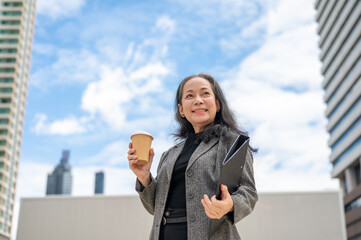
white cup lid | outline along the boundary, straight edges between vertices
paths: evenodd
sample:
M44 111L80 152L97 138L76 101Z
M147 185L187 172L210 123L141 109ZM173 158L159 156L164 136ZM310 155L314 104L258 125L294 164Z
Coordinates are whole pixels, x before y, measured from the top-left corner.
M137 131L133 133L130 138L133 138L131 137L138 134L142 134L147 135L151 137L153 140L153 136L149 133L145 131Z

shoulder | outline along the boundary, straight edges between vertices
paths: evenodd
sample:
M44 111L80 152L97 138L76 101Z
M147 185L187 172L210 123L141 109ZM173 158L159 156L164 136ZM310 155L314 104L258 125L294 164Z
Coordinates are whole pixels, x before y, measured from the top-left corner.
M225 128L222 132L222 133L220 137L220 142L227 146L228 146L229 149L230 147L236 140L241 134L237 131L233 130L234 129Z
M168 151L163 152L162 157L162 158L167 156L167 155L173 151L178 148L182 148L184 146L185 142L185 140L183 140L179 142L174 145L167 150Z

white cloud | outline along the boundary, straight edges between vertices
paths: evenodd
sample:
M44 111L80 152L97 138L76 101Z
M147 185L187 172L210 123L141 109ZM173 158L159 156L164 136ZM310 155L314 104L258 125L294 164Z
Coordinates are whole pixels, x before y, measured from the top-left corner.
M113 70L111 69L104 68L102 72L100 81L94 82L89 84L84 92L82 99L82 109L93 114L99 113L102 118L113 128L118 130L124 128L127 114L127 111L138 111L138 109L129 109L126 105L131 103L132 101L147 98L148 94L162 91L162 78L169 74L169 69L160 62L150 63L128 74L120 67ZM148 112L152 110L149 108Z
M90 51L85 49L77 50L59 49L55 51L56 59L50 66L37 68L34 73L30 77L30 84L39 88L45 88L52 84L65 84L84 83L88 83L97 79L99 71L101 64L101 57ZM55 47L50 45L45 44L45 48L39 52L39 49L42 48L43 44L40 44L36 49L38 53L42 54L46 54L45 50L50 50Z
M43 68L35 72L32 76L32 83L37 86L46 85L56 72L52 84L59 84L79 82L88 83L83 93L80 107L86 114L82 117L72 117L46 124L46 115L37 114L35 132L39 134L55 134L66 135L86 132L94 121L104 121L111 129L119 131L127 129L130 125L127 118L131 115L141 124L141 128L152 123L152 119L158 120L158 116L163 115L169 116L167 109L163 109L164 104L157 103L157 101L165 102L163 98L168 98L169 94L165 90L163 85L165 78L171 74L172 64L167 58L168 39L175 28L175 22L167 16L161 16L157 21L154 28L160 33L165 33L168 37L161 34L145 39L139 44L130 43L124 54L106 49L98 53L87 50L74 51L64 50L59 51L57 59L50 69Z
M84 0L37 0L37 13L54 19L65 16L70 16L74 14L84 5L86 1Z
M325 105L322 101L323 92L321 86L320 63L318 59L316 24L313 19L312 3L307 4L293 1L282 1L271 9L264 22L267 31L264 43L241 63L238 69L222 83L232 106L240 116L240 120L246 129L254 129L251 135L253 146L260 148L255 160L255 173L258 187L260 191L282 190L322 190L326 188L337 188L337 180L331 180L330 173L331 167L328 160L330 151L327 145L328 135L325 130L326 122L324 117ZM294 14L293 8L307 9L305 14Z
M154 30L157 31L159 30L160 32L165 33L169 35L173 33L175 30L175 21L170 18L170 17L165 15L158 18L155 26Z
M88 123L89 119L85 117L79 119L75 117L72 116L68 118L60 120L53 121L52 123L47 123L47 116L44 114L37 114L35 118L36 122L35 126L34 126L33 130L36 134L43 135L65 135L78 134L83 133L87 131L87 127L86 126Z

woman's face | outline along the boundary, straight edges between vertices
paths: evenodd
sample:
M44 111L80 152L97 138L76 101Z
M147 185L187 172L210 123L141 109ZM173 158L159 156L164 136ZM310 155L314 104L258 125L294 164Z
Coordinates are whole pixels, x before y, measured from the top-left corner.
M178 104L178 108L181 116L186 118L192 125L194 129L195 133L197 133L203 130L208 126L213 123L215 118L216 114L220 107L219 101L215 99L215 96L211 86L210 82L203 78L197 77L191 79L186 82L183 88L182 100L182 104Z

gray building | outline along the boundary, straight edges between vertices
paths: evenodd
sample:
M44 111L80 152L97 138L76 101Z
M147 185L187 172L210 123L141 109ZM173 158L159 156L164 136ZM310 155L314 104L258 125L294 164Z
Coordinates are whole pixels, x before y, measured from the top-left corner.
M51 174L48 174L47 184L46 195L59 194L71 194L72 188L72 180L71 167L69 163L69 157L70 153L68 150L64 150L62 154L62 157L59 163Z
M97 240L101 239L112 240L128 239L135 240L149 239L153 218L142 205L138 196L111 196L98 195L89 197L50 196L43 198L21 198L17 236L17 240L83 240ZM341 193L337 191L317 192L259 193L259 200L253 212L236 224L242 239L249 240L342 240L346 239Z
M104 194L104 172L102 171L95 173L95 188L94 193L97 194Z
M314 5L317 10L316 18L319 25L317 30L319 35L320 58L322 62L322 72L324 79L322 84L325 91L324 100L327 104L326 115L328 119L327 131L330 133L328 144L332 150L330 160L333 166L332 173L332 177L339 179L342 187L348 239L361 239L361 175L360 171L361 153L361 1L357 0L342 0L338 1L334 0L317 0Z
M18 167L19 167L25 109L29 72L32 42L34 29L35 11L36 0L0 0L0 239L10 239L16 188L17 184Z

